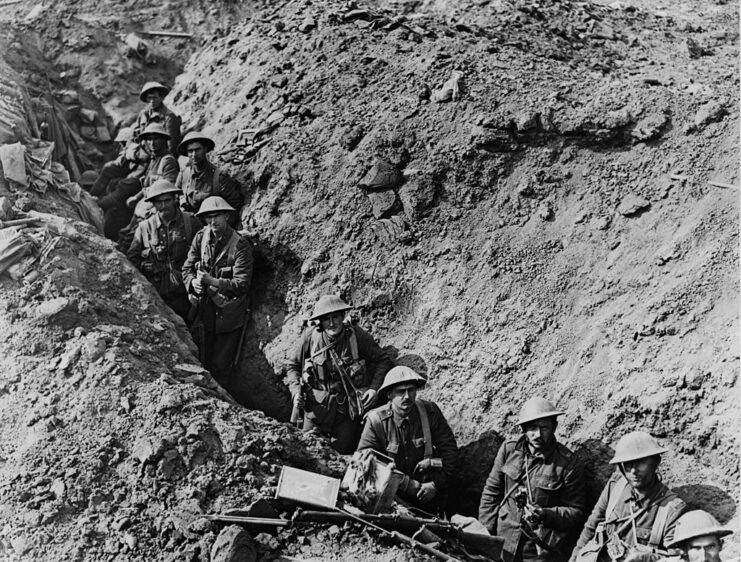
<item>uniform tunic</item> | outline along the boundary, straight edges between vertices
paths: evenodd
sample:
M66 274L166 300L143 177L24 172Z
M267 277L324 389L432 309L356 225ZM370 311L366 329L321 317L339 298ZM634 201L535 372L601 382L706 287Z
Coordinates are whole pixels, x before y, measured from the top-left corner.
M403 418L394 413L389 403L373 410L368 413L357 450L373 449L394 459L398 470L418 481L423 479L414 473L417 464L424 459L425 447L424 433L417 406L413 407L409 416ZM434 482L438 496L442 495L453 478L458 454L458 449L455 437L440 409L433 401L418 400L426 411L429 422L434 457L442 459L443 469L431 471L427 480ZM400 488L402 495L407 491Z
M505 442L500 448L484 488L479 508L479 519L491 532L504 538L502 557L505 562L516 560L559 561L567 558L575 536L574 529L581 525L586 513L586 496L582 468L575 456L568 448L556 441L545 453L531 454L525 435L518 439ZM560 550L559 554L537 547L535 541L522 531L522 520L523 511L516 501L516 492L511 493L497 514L497 508L507 494L518 485L528 489L531 502L543 508L541 538L548 545Z
M197 213L201 204L208 196L222 196L237 212L242 207L244 200L238 183L222 170L218 171L217 182L213 181L217 168L211 163L206 161L202 169L198 170L189 162L178 175L175 184L183 193L183 201L182 208L187 211Z
M190 307L182 277L182 268L193 238L201 225L197 218L188 213L183 213L178 210L176 216L166 224L157 213L139 224L127 254L128 259L141 271L154 286L167 304L185 320Z
M169 134L168 149L171 154L176 157L178 156L177 148L181 139L180 129L181 125L181 118L163 104L156 110L145 108L140 112L133 126L133 131L132 138L137 141L140 134L145 130L147 126L153 123L158 123L162 124L165 130Z
M653 525L661 506L665 506L667 510L666 523L658 547L664 549L673 536L677 519L687 508L686 504L657 478L641 498L626 481L620 472L616 471L607 483L600 496L580 535L573 553L572 560L585 547L592 549L602 543L597 530L601 523L605 527L604 539L607 539L621 527L626 518L630 517L631 513L642 512L635 520L635 537L640 545L648 545ZM622 540L634 545L633 526L629 525L619 536ZM606 513L611 496L619 492L618 500L612 513ZM597 560L608 561L609 557L604 547Z

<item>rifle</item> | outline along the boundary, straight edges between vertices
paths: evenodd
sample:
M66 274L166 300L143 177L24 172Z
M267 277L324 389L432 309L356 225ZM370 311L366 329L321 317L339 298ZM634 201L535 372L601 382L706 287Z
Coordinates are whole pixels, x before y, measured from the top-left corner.
M332 512L298 510L291 519L278 519L224 515L205 515L206 519L216 522L238 524L245 526L264 526L280 528L288 528L295 525L334 524L340 525L349 521L358 522L376 529L442 560L455 561L458 560L400 533L409 533L413 534L425 529L437 534L445 534L461 541L465 548L478 552L494 560L498 560L504 542L501 537L483 535L465 532L455 525L447 521L436 519L427 519L398 515L355 515L343 510L338 509Z
M310 381L313 374L308 370L312 367L307 366L306 373L310 380L306 380L302 374L301 378L300 393L302 394L305 400L307 399L312 387ZM303 419L304 413L303 409L294 405L291 414L290 422L297 427L300 427L300 421Z
M362 400L363 393L358 390L353 383L350 374L334 349L330 348L329 351L330 356L338 371L343 388L347 397L348 411L350 419L353 421L360 419L364 413L364 406Z
M250 311L249 307L245 309L244 322L242 328L238 345L236 349L235 356L231 363L231 370L235 369L238 365L240 360L246 332Z

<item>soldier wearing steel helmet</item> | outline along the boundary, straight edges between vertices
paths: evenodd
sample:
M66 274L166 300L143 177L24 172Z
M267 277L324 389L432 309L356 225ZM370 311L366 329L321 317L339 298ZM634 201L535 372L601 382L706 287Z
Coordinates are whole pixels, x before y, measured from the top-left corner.
M337 295L324 295L316 303L310 321L312 325L304 332L293 353L287 361L287 383L293 399L295 410L304 409L303 429L307 431L315 428L330 437L332 447L344 455L354 452L360 433L362 412L357 413L355 406L359 403L360 409L367 410L375 403L377 392L386 373L392 366L387 354L365 330L347 321L345 316L351 307Z
M543 397L533 397L522 406L518 421L523 433L519 438L505 442L500 448L482 494L479 510L479 519L491 532L504 538L502 558L505 562L536 561L560 561L567 558L576 538L574 530L579 528L586 515L586 495L581 464L573 453L556 439L557 418L564 413Z
M100 172L89 190L92 196L100 197L109 191L109 184L113 181L128 177L141 177L144 173L149 160L149 156L145 149L137 144L135 150L127 151L126 146L132 139L132 128L123 126L118 132L114 140L119 146L119 153L117 157L103 165Z
M200 221L190 213L181 212L178 205L180 190L171 182L165 179L159 179L150 186L146 200L152 204L156 210L155 214L138 225L127 255L129 259L155 287L165 303L186 321L190 308L190 304L183 280L182 268L192 241L195 235L202 227Z
M188 162L178 176L175 184L182 190L181 205L182 209L191 212L197 213L202 202L208 197L214 195L220 196L239 212L244 201L239 184L226 173L209 161L207 154L216 146L213 140L200 132L193 131L188 133L178 147L179 154L188 158Z
M720 553L723 547L723 538L733 533L732 529L721 526L717 520L708 512L701 510L692 510L684 513L676 522L673 538L667 542L666 547L680 549L682 553L682 558L688 562L721 562Z
M417 398L417 391L425 385L426 380L408 366L396 366L388 372L379 392L382 398L388 397L388 403L373 410L368 413L357 450L373 449L392 458L396 466L405 476L398 489L400 496L413 505L428 511L439 512L444 509L447 489L455 469L458 453L456 439L440 408L433 402Z
M650 434L640 431L633 431L621 437L615 448L615 454L609 463L617 464L619 468L608 481L584 527L572 555L572 559L581 562L607 562L614 560L629 562L656 560L672 541L678 518L686 511L687 507L661 480L658 473L661 455L667 451Z
M251 243L229 225L230 216L237 211L221 197L213 196L204 201L197 215L207 226L195 235L183 267L183 281L191 303L194 307L191 319L199 328L193 330L203 363L217 381L230 393L234 388L234 366L238 356L249 311L248 292L251 284L254 260Z
M139 137L149 155L149 159L143 175L137 180L130 179L120 182L117 200L126 195L126 206L134 209L129 222L119 233L119 247L122 251L126 252L130 246L135 231L138 224L152 215L155 211L153 205L145 200L149 186L159 179L165 179L171 182L175 182L179 171L178 161L167 151L167 141L170 135L160 123L152 123L146 127Z
M177 158L177 149L181 135L180 129L181 121L180 117L167 108L163 102L164 99L171 89L159 82L146 82L142 88L139 96L141 101L148 104L139 114L133 126L133 139L137 139L142 132L152 123L158 123L167 131L168 139L168 151Z

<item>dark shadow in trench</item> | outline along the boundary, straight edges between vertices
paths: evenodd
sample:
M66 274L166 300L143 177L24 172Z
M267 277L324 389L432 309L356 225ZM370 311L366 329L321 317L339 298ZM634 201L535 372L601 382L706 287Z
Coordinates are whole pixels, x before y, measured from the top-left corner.
M251 311L234 380L227 389L237 402L249 409L261 411L267 415L279 421L288 421L291 413L290 393L282 381L280 373L276 373L263 352L264 344L273 339L280 331L283 325L285 316L285 298L288 287L297 283L300 278L300 260L289 248L283 245L272 246L262 241L253 241L254 267L252 283L250 291Z

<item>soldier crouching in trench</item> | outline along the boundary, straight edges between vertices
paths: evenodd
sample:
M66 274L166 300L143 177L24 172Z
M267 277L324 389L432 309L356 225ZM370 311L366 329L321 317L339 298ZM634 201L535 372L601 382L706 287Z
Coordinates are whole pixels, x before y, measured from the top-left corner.
M250 287L253 269L253 255L251 243L228 225L230 215L236 211L222 197L212 196L204 201L196 215L208 225L195 235L183 267L183 281L193 308L190 315L191 329L199 349L201 361L218 383L231 393L234 383L234 372L241 347L249 312L248 292Z
M346 312L352 308L338 296L328 295L321 297L315 306L310 321L316 323L305 331L294 353L287 362L287 378L294 405L294 412L304 409L303 429L307 431L316 428L330 436L332 447L342 454L350 454L355 450L361 429L361 417L375 402L378 389L387 371L393 366L386 354L366 331L345 321Z
M417 399L417 391L425 385L426 380L408 366L396 366L389 371L379 391L382 399L388 396L388 403L373 410L368 413L357 450L372 449L392 458L396 466L405 476L399 487L399 494L414 507L430 512L440 513L444 510L447 497L447 485L451 481L456 465L458 450L455 437L440 409L434 402Z

